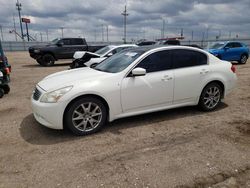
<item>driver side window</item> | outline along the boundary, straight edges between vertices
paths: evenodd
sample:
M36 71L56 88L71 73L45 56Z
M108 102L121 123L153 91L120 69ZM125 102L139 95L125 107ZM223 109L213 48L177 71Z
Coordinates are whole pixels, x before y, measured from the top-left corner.
M229 43L224 47L233 48L233 43Z
M171 51L167 50L164 51L156 52L152 54L151 54L141 61L136 67L145 68L147 73L161 71L167 70L172 68L172 55Z

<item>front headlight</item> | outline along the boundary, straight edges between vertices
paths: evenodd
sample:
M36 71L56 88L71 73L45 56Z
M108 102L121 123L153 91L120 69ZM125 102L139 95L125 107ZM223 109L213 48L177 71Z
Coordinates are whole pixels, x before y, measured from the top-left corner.
M39 49L35 49L34 52L35 53L40 53L40 50Z
M67 86L69 87L65 87L51 92L47 93L44 94L41 99L40 102L47 103L55 103L64 95L70 91L73 87L74 86Z

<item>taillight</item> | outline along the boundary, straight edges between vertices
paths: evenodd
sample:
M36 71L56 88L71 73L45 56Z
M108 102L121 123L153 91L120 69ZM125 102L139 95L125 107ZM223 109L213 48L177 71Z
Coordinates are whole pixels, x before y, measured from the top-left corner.
M236 66L234 65L231 66L231 71L234 73L236 73Z
M9 68L5 68L6 74L10 74L10 69Z

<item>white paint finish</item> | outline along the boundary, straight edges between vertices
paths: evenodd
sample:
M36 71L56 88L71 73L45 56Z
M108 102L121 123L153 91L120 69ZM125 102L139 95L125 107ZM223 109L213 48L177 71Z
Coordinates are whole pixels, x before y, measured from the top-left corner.
M173 99L173 70L165 71L151 73L147 73L145 76L129 77L124 78L122 82L121 97L123 112L134 111L140 108L141 109L149 107L153 107L158 105L163 104L167 105L172 103Z
M95 70L87 67L83 68L64 71L50 75L37 84L43 89L42 93L49 92L68 86L73 86L73 88L55 103L44 103L32 100L32 108L37 120L42 124L51 128L59 129L63 129L63 114L66 107L72 100L80 96L91 94L99 96L105 100L109 106L109 121L124 117L153 112L156 111L190 105L196 105L202 90L209 82L216 80L221 81L225 87L225 95L232 91L236 83L236 75L231 70L231 63L219 60L219 59L202 50L188 47L167 46L169 47L160 47L150 50L143 54L124 70L118 73L108 73ZM175 49L188 49L202 52L208 55L208 65L200 66L149 73L144 76L132 77L126 77L138 63L142 59L148 55L161 50L172 50Z

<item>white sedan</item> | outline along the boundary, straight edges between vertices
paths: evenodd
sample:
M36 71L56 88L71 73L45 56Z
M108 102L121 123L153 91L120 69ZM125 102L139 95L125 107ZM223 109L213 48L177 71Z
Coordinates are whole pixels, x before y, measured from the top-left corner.
M78 69L64 71L53 74L45 78L37 84L31 100L34 116L36 120L45 126L55 129L61 129L68 127L71 131L77 135L84 135L96 132L105 125L106 121L112 121L116 119L125 117L185 106L199 105L202 110L209 111L216 109L224 97L234 88L237 78L235 72L235 67L229 62L220 60L207 52L196 48L180 46L157 47L154 46L150 47L140 47L126 50L111 57L105 60L94 68L85 67Z
M97 64L101 62L107 58L123 50L130 48L138 47L137 45L133 44L123 44L121 45L109 45L98 50L95 53L86 51L76 51L73 56L73 58L74 58L72 63L71 68L76 68L88 66L89 67L94 64Z

